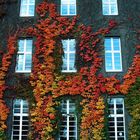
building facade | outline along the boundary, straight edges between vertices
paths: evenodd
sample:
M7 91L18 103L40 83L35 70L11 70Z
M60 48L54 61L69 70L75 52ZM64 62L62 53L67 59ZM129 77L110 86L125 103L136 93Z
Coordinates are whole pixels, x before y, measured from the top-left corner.
M0 14L1 20L0 24L1 64L1 72L5 74L4 80L6 88L0 92L4 95L0 98L4 100L6 105L9 109L5 123L8 129L3 129L6 135L6 139L2 134L2 139L13 140L28 140L26 139L47 140L55 139L58 140L99 140L103 139L112 140L128 140L129 132L129 125L131 118L125 105L125 96L128 92L128 88L136 81L129 84L124 76L134 72L135 78L139 76L135 71L131 71L136 67L132 68L133 58L136 54L136 50L135 46L139 43L138 34L140 27L140 20L139 16L140 10L140 4L139 0L66 0L10 0L0 2L1 9ZM10 46L14 46L16 49L13 53L9 54L11 64L7 63L9 69L5 70L3 68L7 61L4 61L5 55L10 50ZM10 45L9 36L15 37L15 42ZM4 83L2 81L1 88ZM123 88L127 85L127 89Z

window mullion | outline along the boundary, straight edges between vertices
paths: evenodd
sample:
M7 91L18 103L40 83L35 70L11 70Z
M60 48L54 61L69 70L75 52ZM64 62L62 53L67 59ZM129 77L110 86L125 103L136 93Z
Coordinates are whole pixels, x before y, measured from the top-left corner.
M116 103L116 98L114 101L114 107L115 119L114 117L115 123L115 140L119 139L117 137L117 116Z
M22 115L23 107L23 101L21 100L20 113L20 122L19 135L19 140L22 140L22 117L23 113Z
M67 100L67 140L69 140L69 114L70 116L69 111L69 100Z
M124 114L125 116L124 111L124 99L123 102L123 118L124 130L124 140L126 140L125 129L126 131L125 126L125 118Z
M74 114L74 116L76 119L76 140L77 140L77 131L78 133L77 128L77 118Z

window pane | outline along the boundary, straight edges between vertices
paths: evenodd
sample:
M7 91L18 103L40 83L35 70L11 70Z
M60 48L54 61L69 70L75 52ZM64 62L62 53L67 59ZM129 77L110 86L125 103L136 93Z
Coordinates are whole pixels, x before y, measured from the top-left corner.
M69 58L70 56L69 65L70 68L68 69L73 70L76 68L74 68L75 62L75 54L70 54Z
M61 4L63 4L67 5L68 4L68 0L61 0Z
M109 104L113 104L114 107L114 99L110 99L108 100Z
M19 140L19 136L13 136L13 140Z
M27 135L28 133L28 131L22 131L22 135Z
M114 65L116 70L121 70L121 66L120 53L114 53L114 62L115 64Z
M28 139L27 136L22 136L22 140L27 140Z
M111 51L111 39L105 39L105 51Z
M73 62L74 64L75 58L75 54L74 53L70 53L69 58L70 58L70 62Z
M70 108L69 112L74 112L75 110L75 104L73 103L71 103L69 104Z
M18 109L14 109L14 113L20 113L20 108Z
M117 3L117 0L110 0L111 3Z
M68 60L64 59L63 60L62 70L67 70L67 61Z
M115 51L120 51L120 48L119 39L115 38L113 40L113 46Z
M24 108L23 109L23 113L28 113L28 109Z
M104 4L105 3L109 3L110 0L102 0Z
M117 121L123 121L123 117L117 117Z
M121 68L120 64L116 62L115 65L115 70L121 70Z
M30 5L29 8L29 16L34 16L34 5Z
M76 13L76 6L74 5L70 5L70 15L75 15Z
M20 105L19 104L15 104L14 107L15 108L20 108Z
M62 40L63 49L64 53L66 51L68 51L68 40Z
M27 11L27 6L26 5L22 5L20 11L20 15L22 16L26 16L27 14L26 15Z
M23 5L28 3L28 0L21 0L21 4Z
M123 99L121 98L117 98L116 100L116 104L123 104Z
M76 5L76 0L70 0L70 4L72 4Z
M25 62L25 70L31 70L31 62L32 56L29 54L30 55L26 55Z
M15 130L19 130L19 126L13 126L14 131Z
M123 114L123 108L118 108L117 110L117 114Z
M24 52L24 40L19 40L19 41L18 45L19 43L18 50L20 52Z
M103 15L109 15L109 6L107 5L103 5Z
M20 71L21 70L22 72L23 68L24 56L25 55L18 55L17 58L17 70Z
M35 4L35 0L29 0L29 4L35 5L33 4Z
M67 63L63 64L62 69L63 70L67 70L67 65L65 64Z
M67 15L68 13L68 5L62 5L61 9L62 11L61 10L62 15Z
M67 63L67 59L68 59L67 53L65 53L63 57L63 63Z
M19 131L14 131L13 134L15 135L19 135Z
M74 63L70 63L69 70L75 70L74 65Z
M32 40L27 40L26 43L26 52L32 52Z
M20 117L18 116L14 116L14 120L15 120L19 121L20 119Z
M76 40L72 39L70 40L69 41L69 50L71 51L75 51L75 41Z
M112 70L113 69L112 62L112 54L110 53L106 53L105 59L106 63L106 70Z
M118 13L117 8L117 6L113 4L112 6L111 4L111 13L112 15L116 15Z
M117 131L124 131L124 128L122 127L117 127Z

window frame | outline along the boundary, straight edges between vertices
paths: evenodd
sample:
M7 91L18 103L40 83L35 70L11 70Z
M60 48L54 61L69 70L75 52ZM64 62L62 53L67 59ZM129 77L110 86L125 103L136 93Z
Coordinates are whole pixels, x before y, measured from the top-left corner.
M109 101L112 100L113 100L114 109L113 107L114 114L109 114L108 118L115 118L113 119L115 120L110 122L114 122L114 126L115 130L114 129L115 135L115 137L108 137L111 138L116 138L113 140L118 140L119 136L118 137L118 132L120 133L124 133L123 137L124 139L125 140L126 140L126 134L125 119L125 113L124 102L124 98L109 98L108 101L108 105L109 105ZM123 113L121 114L117 114L117 105L116 107L117 103L117 99L118 101L119 99L123 100L122 105L123 106L122 109ZM118 123L117 118L118 118L121 117L123 118L123 122L122 120L123 124L123 129L125 130L120 132L117 130L118 125L119 127L121 126L116 124ZM107 108L110 109L109 107ZM109 128L109 123L108 126Z
M68 138L72 138L68 136L70 136L69 131L70 133L70 127L69 122L70 124L70 118L71 116L75 118L74 123L75 121L75 126L74 124L75 128L75 132L74 130L75 134L74 136L73 134L73 138L75 138L75 140L77 140L77 134L78 136L77 132L78 133L77 129L78 131L77 122L77 115L73 112L71 113L70 111L71 107L70 109L70 104L73 104L75 106L75 110L76 108L75 102L70 103L70 101L73 101L68 99L66 100L62 100L61 105L62 109L61 107L61 114L63 118L63 116L66 117L66 121L67 119L66 124L67 122L66 127L66 133L67 131L66 136L66 140L71 140ZM62 113L62 110L64 109L65 110L65 108L64 108L63 107L64 103L65 105L64 101L66 101L66 109L66 113ZM59 133L59 140L61 140L61 136ZM64 132L62 131L60 130L60 132ZM62 126L64 126L63 124ZM61 126L60 127L61 129Z
M70 72L74 73L77 72L77 71L75 67L75 61L74 59L74 67L73 68L75 69L71 70L70 69L70 54L74 54L75 56L75 58L76 60L76 40L74 39L63 39L62 42L62 46L64 51L64 55L66 55L67 55L66 66L67 69L65 70L63 70L63 65L62 66L62 72L65 73L72 73ZM74 40L75 46L74 47L74 51L70 51L70 40ZM66 41L67 43L67 47L66 45L67 49L65 52L63 45L63 41ZM63 55L62 62L63 60L63 64L64 64L63 58L65 57Z
M22 4L24 0L20 0L20 4L19 15L21 17L34 17L35 15L35 4L35 0L34 1L34 3L32 4L30 4L30 1L31 0L27 0L27 3L26 4ZM33 15L29 14L30 7L29 9L29 6L32 5L33 7L34 5L34 10L33 8L34 12L33 10ZM22 11L22 7L25 6L26 6L26 14L23 14Z
M19 136L19 140L22 140L22 136L25 136L25 137L29 135L27 134L26 136L25 134L23 135L22 132L26 129L21 128L24 126L22 123L23 121L23 117L28 117L28 120L25 121L29 121L29 105L27 100L19 99L15 99L13 102L13 110L12 125L12 131L11 140L13 140L14 135L15 136ZM14 113L15 109L18 109L15 107L14 107L16 104L16 102L20 102L20 108L18 108L20 111L19 113L15 113L15 111ZM19 117L20 119L19 120L19 124L18 125L14 125L14 121L15 121L14 117ZM15 129L15 131L19 130L19 134L15 135L13 134L14 132L14 126L19 126L19 129ZM26 103L27 107L28 108L26 108L28 112L26 113L22 111L25 109L24 106ZM25 125L27 126L29 127L29 125Z
M61 0L60 5L60 15L63 16L76 16L77 14L77 0L75 0L75 3L71 5L74 5L75 9L75 13L74 14L70 14L70 7L71 3L70 5L70 0L68 0L67 5L66 3L67 7L67 14L63 14L62 6L63 8L62 4L63 6L62 1L64 0Z
M23 40L24 42L24 47L23 45L24 51L22 52L18 51L20 50L17 51L16 62L15 72L18 73L30 73L32 69L32 57L33 43L33 39L31 38L22 38L24 39L19 39L18 41L18 49L20 44L19 43L19 42ZM26 55L31 55L31 69L29 70L25 70L26 62ZM17 67L18 69L19 56L18 58L19 55L23 55L24 59L23 58L22 70L18 70ZM26 49L28 47L27 44L27 40L30 40L32 42L31 51L32 52L27 52Z
M104 0L102 0L102 14L106 16L112 15L113 16L118 15L118 0L115 0L115 2L112 2L112 0L108 0L108 2L104 2ZM106 15L104 12L104 8L105 4L109 10L109 11ZM115 5L116 9L115 13L112 13L111 10L112 5Z
M106 39L110 39L111 41L111 45L110 43L111 47L111 50L106 51L106 49L105 50L105 71L108 72L122 72L123 71L122 64L122 55L121 46L121 42L120 37L105 37L104 44L105 49L106 47L105 44ZM111 70L107 70L107 66L106 53L111 53L112 63L112 69ZM120 67L122 67L118 70L119 69L115 69L115 59L114 55L115 53L119 53L120 55ZM119 46L119 50L114 50L114 47L113 42L115 41L112 41L116 38L118 38L119 44L118 48Z

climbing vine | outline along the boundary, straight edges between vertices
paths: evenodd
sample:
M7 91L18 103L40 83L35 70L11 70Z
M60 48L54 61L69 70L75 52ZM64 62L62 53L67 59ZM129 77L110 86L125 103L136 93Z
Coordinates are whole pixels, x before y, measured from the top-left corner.
M135 83L130 89L127 95L126 96L125 100L126 106L130 115L131 115L132 119L129 125L129 139L137 140L140 139L140 132L139 134L140 128L140 78L137 78L137 79Z
M99 49L101 38L110 32L114 28L118 25L113 19L109 21L108 27L104 27L93 33L92 27L81 24L78 24L78 17L69 18L65 17L61 17L57 12L55 4L44 1L37 6L36 11L38 15L38 19L36 24L32 27L29 27L25 29L21 29L16 35L9 38L7 48L8 49L7 53L3 54L1 70L2 72L0 78L0 99L1 104L0 109L4 111L0 113L0 130L4 131L6 128L5 122L7 118L9 110L8 110L3 99L3 95L6 89L5 77L8 71L11 61L12 56L15 54L17 38L19 36L22 34L35 37L35 51L33 55L33 65L32 70L29 81L33 89L33 95L35 99L35 103L31 104L32 108L30 113L31 115L31 120L33 128L33 132L34 133L30 134L32 138L37 140L42 139L49 140L53 140L55 135L54 131L58 129L57 124L56 116L57 116L55 107L59 104L56 100L60 97L67 95L74 96L76 95L81 97L83 99L80 103L82 110L82 114L80 128L80 140L89 139L97 139L99 140L104 139L104 111L105 107L103 99L102 94L119 94L117 93L127 94L130 87L135 81L137 76L140 76L140 61L139 46L137 47L137 51L134 57L133 63L131 67L128 71L124 78L122 84L115 76L109 77L105 77L99 73L99 70L102 65L102 61L101 57L99 53ZM62 58L63 52L61 40L69 37L77 39L77 47L79 51L79 56L83 65L79 68L77 72L73 74L67 74L61 73L61 69L58 69L57 65L60 67L62 63Z
M0 114L0 137L4 135L4 131L7 127L5 123L5 120L6 122L8 116L9 110L6 105L4 99L3 101L4 92L6 89L7 88L5 80L6 80L6 76L10 65L11 63L11 59L14 53L15 53L16 47L16 39L17 41L16 35L9 37L7 45L7 52L5 53L1 52L2 58L0 70L0 111L1 109Z

